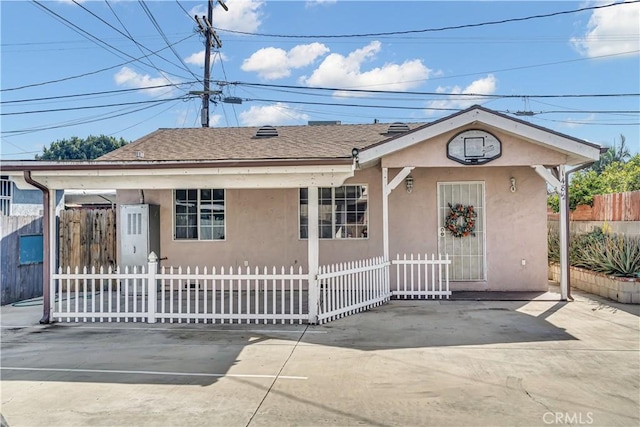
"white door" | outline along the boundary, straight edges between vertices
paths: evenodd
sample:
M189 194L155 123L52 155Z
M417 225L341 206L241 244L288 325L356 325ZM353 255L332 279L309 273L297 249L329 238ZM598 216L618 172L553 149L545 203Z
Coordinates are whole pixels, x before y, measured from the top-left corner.
M456 281L479 281L486 280L485 253L485 219L484 196L484 182L476 181L467 181L463 182L438 182L438 250L443 256L448 253L452 263L450 273L450 279ZM446 228L446 221L451 212L450 204L454 207L459 204L468 211L468 207L472 207L477 216L474 223L474 228L468 236L455 237L451 231ZM465 219L461 217L456 220L457 227L464 227Z

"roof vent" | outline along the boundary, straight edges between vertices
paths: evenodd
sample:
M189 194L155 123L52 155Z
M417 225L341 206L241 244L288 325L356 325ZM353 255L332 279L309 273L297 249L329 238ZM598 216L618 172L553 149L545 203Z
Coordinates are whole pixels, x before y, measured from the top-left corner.
M138 158L144 158L144 152L142 151L135 151L135 157Z
M256 134L256 137L277 137L278 133L277 129L273 126L264 126L260 128L259 128Z
M408 132L410 130L409 126L405 123L401 122L395 122L391 124L390 124L388 128L387 133L391 134Z

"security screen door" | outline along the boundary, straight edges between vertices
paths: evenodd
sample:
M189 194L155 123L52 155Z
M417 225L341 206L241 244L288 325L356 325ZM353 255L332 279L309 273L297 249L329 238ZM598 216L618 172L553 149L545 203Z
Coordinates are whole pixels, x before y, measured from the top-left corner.
M438 182L438 250L444 256L447 252L452 262L450 273L450 280L459 281L477 281L486 280L485 255L485 220L484 197L484 182L474 181L467 181L463 182ZM450 213L449 203L453 206L460 204L465 207L472 206L477 215L475 222L475 228L470 236L456 237L445 227L446 218ZM457 223L461 225L464 218L458 218Z

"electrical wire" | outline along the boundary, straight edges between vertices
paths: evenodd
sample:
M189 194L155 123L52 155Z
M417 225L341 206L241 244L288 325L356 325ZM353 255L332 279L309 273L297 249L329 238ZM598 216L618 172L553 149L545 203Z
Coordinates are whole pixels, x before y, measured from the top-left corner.
M613 3L605 5L592 6L575 9L544 14L539 14L525 17L513 18L469 24L465 24L432 28L386 32L352 34L330 35L290 35L246 32L219 28L216 27L217 30L236 34L280 38L296 38L305 39L312 38L316 39L321 38L353 38L374 37L425 33L472 28L509 23L519 22L537 19L546 18L592 10L614 7L626 4L631 4L640 2L640 0L632 0L622 3Z
M114 52L115 51L129 58L133 59L135 58L131 55L102 40L98 37L83 29L45 6L36 0L32 0L34 4L35 4L53 16L65 25L77 33L88 39L109 52L123 59L122 57ZM175 77L184 78L184 77L176 74L167 72L167 74L175 76ZM141 64L146 65L142 61Z
M184 67L184 70L188 71L197 81L199 78L189 68L182 58L172 46L171 43L150 10L143 0L138 0L138 2L151 22L158 32L162 37L167 45L174 54L179 61Z
M114 90L93 92L79 94L65 95L54 96L35 98L16 100L4 101L0 101L0 104L6 104L27 102L49 100L53 100L69 98L108 94L121 93L135 91L155 89L159 88L168 87L174 87L196 83L197 82L183 82L181 83L177 83L131 88Z
M597 98L620 97L639 97L640 93L595 94L560 94L556 95L548 94L531 95L527 94L488 94L466 93L454 94L438 92L402 91L363 89L337 88L333 87L309 87L293 85L282 85L261 83L239 82L241 81L232 82L216 81L217 84L222 86L227 85L280 88L293 89L316 90L339 92L368 93L393 94L406 94L436 96L446 96L455 99L459 97L462 99L470 97L493 98Z
M82 119L73 121L73 123L66 123L48 126L44 126L37 128L14 130L5 131L5 130L0 131L0 134L11 134L11 136L15 136L38 132L42 131L76 126L79 125L91 123L98 121L102 121L127 115L162 105L162 103L158 103L142 107L138 109L130 110L130 108L126 108L124 112L108 116L104 115L100 115L99 117L85 120ZM172 101L169 99L163 101L167 102Z
M54 109L36 110L16 112L1 112L0 116L23 115L27 114L46 113L66 111L79 110L93 109L100 108L105 108L118 106L133 105L148 104L175 100L184 99L184 96L179 97L167 99L153 100L119 103L99 105L84 106L78 107L71 107Z
M112 66L89 72L76 75L48 81L30 84L17 87L10 88L0 89L0 92L4 92L24 89L34 87L42 86L50 84L57 83L70 80L84 77L106 71L133 63L149 56L155 53L168 49L170 47L166 46L149 54L121 63ZM189 39L195 36L195 34L192 34L174 43L176 45Z

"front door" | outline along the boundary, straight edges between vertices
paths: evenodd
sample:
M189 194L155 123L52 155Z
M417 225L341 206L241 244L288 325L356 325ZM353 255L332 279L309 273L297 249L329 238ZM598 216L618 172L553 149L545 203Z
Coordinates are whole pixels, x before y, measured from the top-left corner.
M462 182L438 182L438 250L443 256L447 253L452 261L450 273L450 280L457 281L479 281L486 280L485 255L485 231L484 182L478 181L466 181ZM458 233L464 232L462 236L457 237L447 227L447 218L449 218L449 224L453 223ZM478 215L474 218L474 224L472 228L466 227L467 223L465 217L473 217L471 211ZM452 209L448 205L455 207L459 205L459 214L451 216Z

